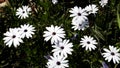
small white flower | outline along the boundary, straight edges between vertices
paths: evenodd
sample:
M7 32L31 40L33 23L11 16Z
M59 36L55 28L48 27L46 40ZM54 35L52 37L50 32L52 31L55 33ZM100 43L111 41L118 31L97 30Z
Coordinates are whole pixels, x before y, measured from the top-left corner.
M32 27L34 26L27 24L23 24L25 25L21 25L21 26L20 30L19 30L21 34L21 38L25 38L25 37L29 38L32 37L33 33L34 35L35 27Z
M64 68L69 67L68 64L68 60L66 60L66 58L61 55L54 55L49 57L51 57L51 59L48 59L47 66L47 68Z
M20 39L20 34L22 34L18 31L20 30L16 28L12 29L14 28L10 28L9 31L8 31L5 33L4 34L6 37L3 38L5 44L9 46L9 48L12 44L16 47L19 45L21 45L19 44L23 42L21 38Z
M65 40L61 41L52 46L54 49L51 51L55 53L53 54L59 54L64 56L67 57L67 54L73 54L71 52L73 51L72 46L73 48L73 44L68 42L70 41L68 40Z
M85 10L88 14L93 14L97 13L98 9L98 7L94 4L90 4L92 5L89 5L84 8Z
M84 38L81 38L80 45L82 45L83 49L85 46L85 50L87 50L91 51L92 49L95 50L96 46L95 45L97 44L96 40L92 39L94 38L90 36L84 36Z
M83 30L88 27L89 27L89 24L88 19L84 20L84 21L79 19L77 20L72 21L72 23L70 23L74 26L72 28L75 30Z
M52 0L53 5L54 4L58 3L58 0Z
M87 19L86 15L87 16L88 15L85 11L85 10L80 7L74 6L76 7L70 9L72 10L68 11L73 14L70 14L70 17L73 17L73 20L77 20L80 19L81 21Z
M21 6L23 7L19 7L16 12L16 16L18 16L18 18L24 19L28 17L29 17L29 16L31 13L30 14L31 8L27 6Z
M100 4L103 8L108 2L108 0L103 0L99 1Z
M117 52L119 52L119 48L118 50L117 48L113 46L109 46L109 49L104 48L103 51L104 49L105 53L102 53L103 57L106 58L104 59L109 61L107 62L113 61L114 64L119 63L120 59L120 53Z
M51 27L46 27L47 31L44 31L44 33L43 37L45 37L45 39L43 40L47 41L51 39L51 44L56 43L63 40L61 39L64 38L65 38L65 32L63 28L56 26L51 25Z

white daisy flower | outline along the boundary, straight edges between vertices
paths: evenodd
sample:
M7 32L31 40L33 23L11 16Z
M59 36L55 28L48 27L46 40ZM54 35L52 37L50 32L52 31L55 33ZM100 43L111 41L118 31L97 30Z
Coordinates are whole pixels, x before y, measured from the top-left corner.
M45 37L45 39L43 40L47 41L51 39L51 44L56 43L59 41L62 41L62 38L65 38L65 32L63 28L56 26L51 25L51 27L46 27L47 31L44 31L44 33L43 37Z
M54 49L51 51L55 53L53 54L59 54L64 56L67 57L67 54L73 54L71 52L73 51L72 46L73 48L73 44L68 42L70 41L68 40L65 40L61 41L52 46Z
M16 16L18 16L18 18L23 19L28 18L26 17L30 17L28 16L32 13L29 13L33 10L29 7L27 6L21 6L23 7L19 7L16 12Z
M53 5L54 4L58 3L58 0L52 0Z
M100 4L103 8L108 2L108 0L103 0L99 1Z
M103 57L106 58L104 59L109 61L107 62L113 61L114 64L119 63L120 59L120 53L117 52L119 52L119 48L118 50L117 48L113 46L109 46L109 49L104 48L103 51L104 49L105 53L102 53Z
M51 57L51 59L48 59L47 66L47 68L64 68L69 67L68 64L68 60L66 60L66 58L60 55L54 55L49 57Z
M18 31L20 30L16 28L12 29L14 28L10 28L9 31L8 31L5 33L4 34L6 37L3 38L5 44L9 46L10 48L12 44L16 47L19 45L21 44L19 43L23 43L22 39L20 38L20 34L22 34Z
M91 51L92 49L95 50L96 46L95 46L97 43L95 39L94 41L94 38L90 36L84 36L84 38L81 38L80 45L82 45L83 49L85 46L85 50L87 50Z
M84 20L84 21L79 19L78 20L72 21L71 25L72 23L73 26L71 27L75 30L83 30L88 27L89 27L89 24L88 19Z
M88 14L93 14L97 13L98 9L98 7L94 4L90 4L92 5L89 5L84 8L85 10Z
M33 33L34 35L35 27L32 27L34 26L27 24L23 24L25 25L21 25L21 27L19 31L21 34L21 38L25 38L25 37L29 38L32 37Z
M85 10L80 7L75 6L74 8L70 8L72 9L68 12L73 13L69 16L72 17L74 17L73 20L78 20L76 19L84 20L88 18L85 16L89 15L85 12Z

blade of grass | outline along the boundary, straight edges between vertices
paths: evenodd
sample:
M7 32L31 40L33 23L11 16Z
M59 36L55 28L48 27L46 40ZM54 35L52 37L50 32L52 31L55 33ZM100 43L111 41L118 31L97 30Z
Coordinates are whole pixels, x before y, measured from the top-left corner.
M117 8L117 21L119 29L120 29L120 19L119 10ZM119 7L118 6L118 8L119 8Z

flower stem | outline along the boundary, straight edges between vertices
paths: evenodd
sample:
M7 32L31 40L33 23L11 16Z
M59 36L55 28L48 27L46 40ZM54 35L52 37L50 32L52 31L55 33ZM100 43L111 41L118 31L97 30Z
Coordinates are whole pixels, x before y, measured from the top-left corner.
M92 61L90 64L90 68L94 68L92 66Z
M118 64L115 64L114 68L117 68Z

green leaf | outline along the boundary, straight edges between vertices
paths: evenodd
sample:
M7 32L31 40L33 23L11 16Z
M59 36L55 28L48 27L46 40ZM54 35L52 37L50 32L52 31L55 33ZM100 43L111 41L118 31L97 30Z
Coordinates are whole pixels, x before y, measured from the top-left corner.
M99 30L95 29L96 30L92 29L93 35L97 37L96 38L98 37L103 40L105 40L105 39L103 35Z
M117 8L117 21L119 29L120 29L120 19L119 10Z

